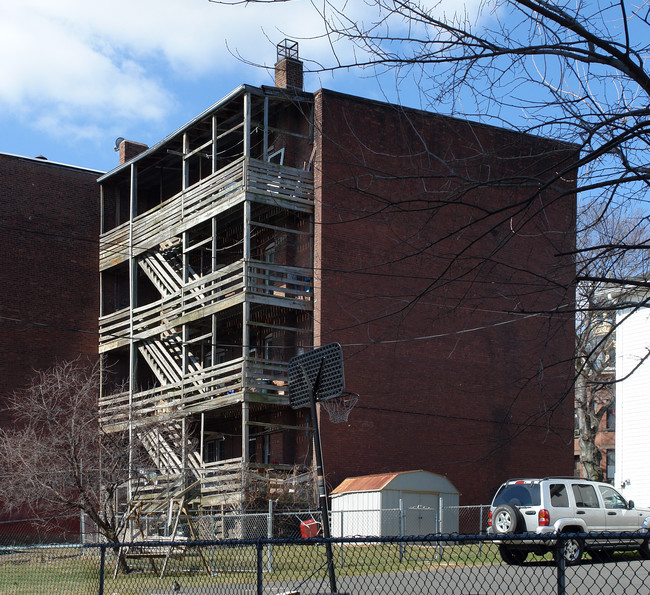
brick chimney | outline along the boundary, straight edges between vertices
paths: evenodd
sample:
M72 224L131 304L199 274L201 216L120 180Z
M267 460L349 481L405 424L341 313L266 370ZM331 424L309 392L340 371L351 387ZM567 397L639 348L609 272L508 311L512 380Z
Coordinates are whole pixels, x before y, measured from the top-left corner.
M285 39L277 45L277 61L275 65L275 86L281 88L303 91L303 64L298 58L298 42L287 39Z
M130 141L120 137L116 141L115 151L119 151L119 165L121 165L132 159L149 148L146 144Z

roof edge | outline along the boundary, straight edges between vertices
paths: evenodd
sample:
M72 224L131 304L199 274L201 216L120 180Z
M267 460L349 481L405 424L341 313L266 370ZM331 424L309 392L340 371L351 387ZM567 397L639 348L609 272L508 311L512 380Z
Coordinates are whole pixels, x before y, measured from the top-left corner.
M128 167L132 164L154 153L167 143L189 128L201 121L227 103L231 101L240 95L249 92L259 95L265 95L292 100L308 100L313 97L313 93L289 89L285 89L268 86L255 86L246 84L242 84L231 91L226 95L196 116L162 139L141 153L131 159L109 171L99 178L100 183L109 177ZM132 142L139 142L134 140L132 138Z
M226 103L233 100L234 98L248 90L256 90L259 88L246 85L240 85L212 105L168 135L161 140L133 158L109 171L98 179L100 183L109 177L130 166L134 163L152 154L183 131L197 123Z
M457 122L479 127L507 132L513 134L526 136L536 140L554 143L564 150L579 150L581 145L573 142L557 139L552 137L535 134L531 132L522 131L515 128L506 128L506 127L443 113L381 100L354 95L321 87L314 95L328 95L386 107L386 106L408 112L425 115L429 117L436 117Z
M105 171L64 163L50 160L46 158L32 157L0 151L1 156L9 157L22 160L35 162L40 164L87 172L100 175Z

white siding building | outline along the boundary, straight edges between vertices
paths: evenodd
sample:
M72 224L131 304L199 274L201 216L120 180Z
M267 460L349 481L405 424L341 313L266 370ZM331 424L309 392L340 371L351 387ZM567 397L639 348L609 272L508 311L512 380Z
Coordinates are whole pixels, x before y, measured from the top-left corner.
M615 427L616 431L615 446L615 485L628 500L633 500L637 506L650 507L650 359L649 355L650 343L650 307L629 307L617 313L616 346L616 416Z

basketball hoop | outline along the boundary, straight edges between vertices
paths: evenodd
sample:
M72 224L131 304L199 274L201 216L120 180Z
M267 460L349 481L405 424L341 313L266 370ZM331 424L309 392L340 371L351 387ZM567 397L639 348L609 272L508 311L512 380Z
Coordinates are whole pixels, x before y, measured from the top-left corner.
M332 398L325 401L320 401L320 405L326 410L332 423L343 423L347 421L350 413L358 401L359 395L352 392L343 392L340 396Z

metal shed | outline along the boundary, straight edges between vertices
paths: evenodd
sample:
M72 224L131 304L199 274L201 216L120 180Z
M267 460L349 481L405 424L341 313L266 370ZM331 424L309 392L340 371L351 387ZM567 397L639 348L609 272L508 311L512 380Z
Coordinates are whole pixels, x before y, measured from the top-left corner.
M333 537L346 537L358 535L372 536L425 535L435 533L453 533L458 531L458 491L446 477L423 470L415 470L347 478L331 492L331 532Z

